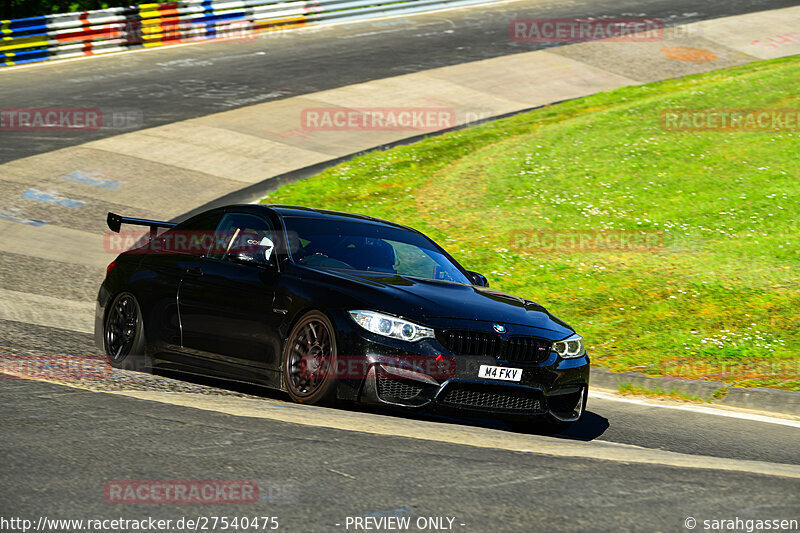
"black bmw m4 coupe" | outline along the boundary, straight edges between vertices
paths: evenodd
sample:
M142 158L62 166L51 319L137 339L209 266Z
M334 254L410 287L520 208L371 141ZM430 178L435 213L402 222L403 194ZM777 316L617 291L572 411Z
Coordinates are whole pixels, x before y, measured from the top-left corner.
M261 384L285 391L296 402L315 404L338 399L458 414L499 417L517 426L559 428L581 419L585 411L590 362L580 335L537 303L490 289L485 277L462 267L443 249L417 230L370 217L291 206L237 205L209 210L178 224L108 214L112 240L136 242L109 265L96 302L95 339L114 367L146 370L158 368ZM135 234L121 230L122 224L150 227Z

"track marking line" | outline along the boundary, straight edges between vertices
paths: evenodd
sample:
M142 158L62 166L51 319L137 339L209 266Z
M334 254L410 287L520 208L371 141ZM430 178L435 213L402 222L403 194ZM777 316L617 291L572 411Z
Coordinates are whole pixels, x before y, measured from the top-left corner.
M660 404L644 400L621 397L612 393L603 392L589 389L589 397L599 399L643 406L693 412L698 413L766 423L788 426L789 427L800 428L800 421L793 420L737 411L731 411L712 407L689 405L676 405Z
M339 471L334 469L328 468L327 470L333 473L335 473L344 477L345 477L352 479L356 479L355 477L351 475L344 472Z

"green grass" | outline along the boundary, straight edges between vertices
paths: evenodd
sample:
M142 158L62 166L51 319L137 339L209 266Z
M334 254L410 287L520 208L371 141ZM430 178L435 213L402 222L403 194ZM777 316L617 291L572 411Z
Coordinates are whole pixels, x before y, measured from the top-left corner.
M717 380L740 386L766 386L800 391L800 252L798 245L800 214L800 133L796 132L664 132L658 119L664 108L799 108L800 61L797 57L759 63L682 79L617 90L548 107L381 152L373 152L271 193L263 202L293 204L368 214L416 227L443 245L467 268L485 273L493 287L538 301L585 336L594 363L614 370ZM657 243L649 248L550 246L542 239L552 233L570 236L576 233L639 236Z

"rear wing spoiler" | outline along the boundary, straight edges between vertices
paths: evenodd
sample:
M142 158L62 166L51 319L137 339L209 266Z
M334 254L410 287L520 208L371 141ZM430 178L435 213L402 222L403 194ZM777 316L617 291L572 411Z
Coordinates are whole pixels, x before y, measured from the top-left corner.
M107 224L110 230L114 232L119 233L122 224L127 224L143 226L149 226L151 233L156 233L159 228L169 228L174 227L177 223L136 218L126 217L110 212L108 212L107 219Z

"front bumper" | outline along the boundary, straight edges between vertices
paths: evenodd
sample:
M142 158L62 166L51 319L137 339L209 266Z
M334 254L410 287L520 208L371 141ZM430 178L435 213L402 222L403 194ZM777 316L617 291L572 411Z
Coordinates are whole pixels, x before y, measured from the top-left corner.
M549 415L557 420L568 422L577 421L582 417L585 406L588 382L588 363L584 371L569 371L569 379L555 387L548 388L541 384L522 384L475 378L477 371L470 376L454 377L439 383L429 376L421 375L411 377L405 369L381 363L371 365L363 384L360 400L367 403L390 405L409 408L428 408L438 412L484 416L496 415L506 418L523 418Z
M340 397L347 397L367 403L474 416L499 416L507 419L536 417L547 415L558 421L571 422L581 419L585 408L589 378L589 359L587 355L573 359L562 359L554 351L541 363L523 363L504 360L489 356L455 356L436 340L428 339L415 343L407 343L384 338L367 332L351 331L343 353L360 353L361 364L353 365L361 370L361 375L340 376ZM481 365L521 368L523 373L519 382L512 382L478 378L478 371Z

